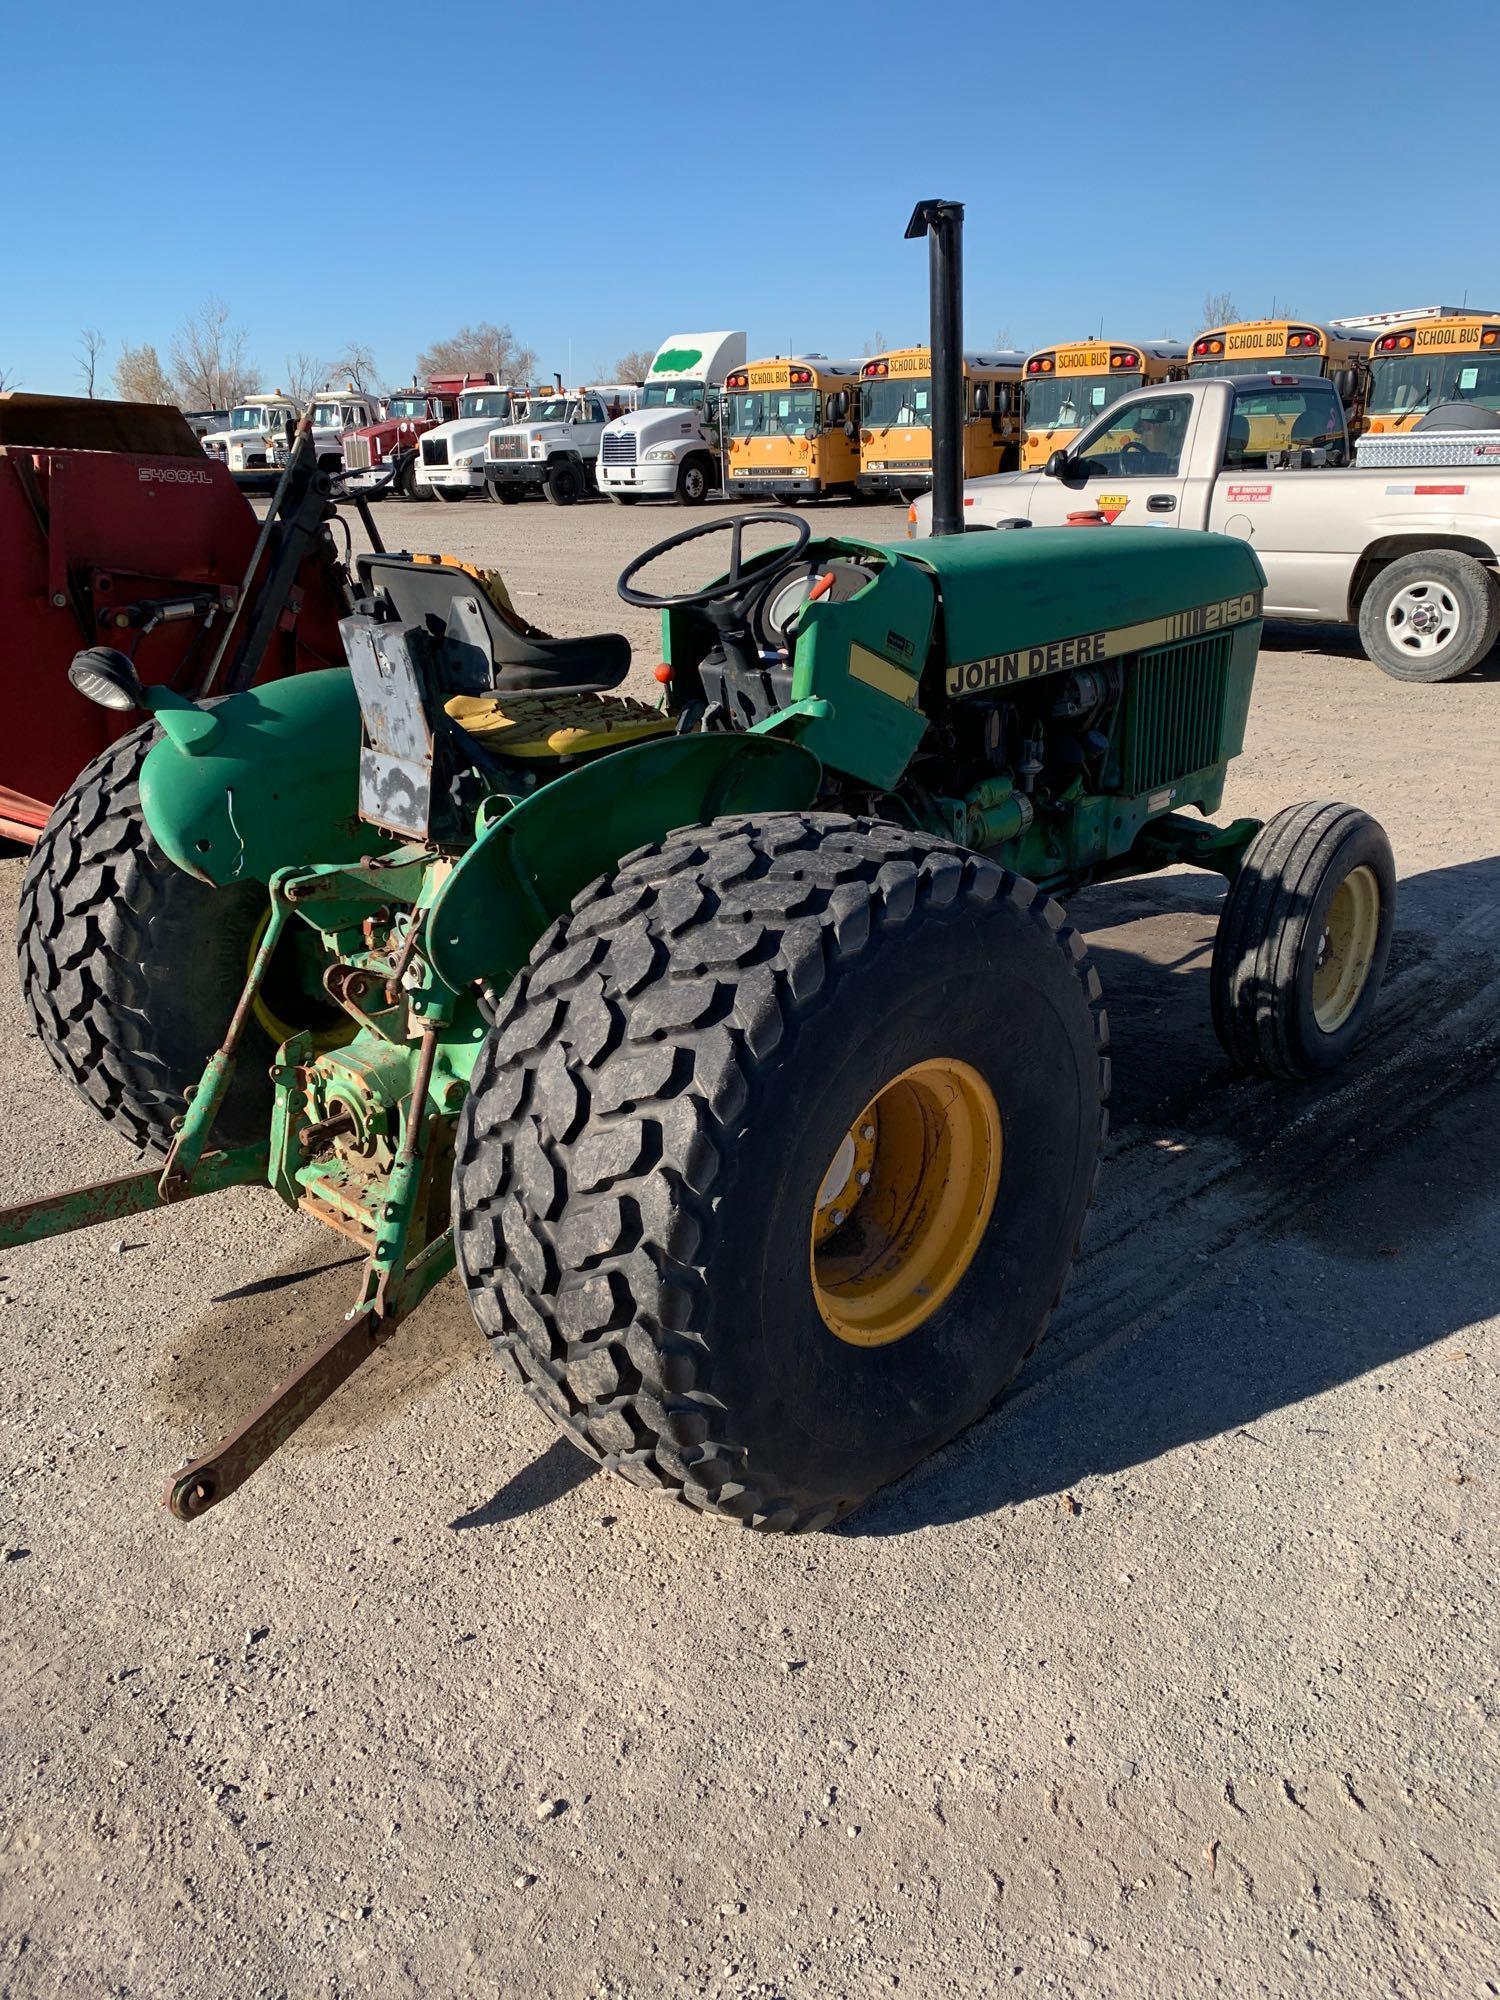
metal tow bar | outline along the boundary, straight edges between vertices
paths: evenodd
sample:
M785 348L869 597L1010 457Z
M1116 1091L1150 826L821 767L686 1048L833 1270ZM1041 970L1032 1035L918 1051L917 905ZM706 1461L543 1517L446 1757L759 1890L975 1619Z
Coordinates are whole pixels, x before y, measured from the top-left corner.
M302 1366L284 1379L266 1401L213 1450L183 1467L171 1477L163 1503L176 1518L192 1522L235 1491L394 1333L398 1325L452 1266L453 1241L451 1228L432 1241L402 1274L397 1301L384 1311L369 1306L341 1325Z

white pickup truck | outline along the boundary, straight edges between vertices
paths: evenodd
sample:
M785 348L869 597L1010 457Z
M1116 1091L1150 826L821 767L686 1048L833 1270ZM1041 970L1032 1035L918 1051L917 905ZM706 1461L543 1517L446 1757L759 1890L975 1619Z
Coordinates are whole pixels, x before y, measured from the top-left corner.
M1367 658L1400 680L1438 682L1462 674L1486 656L1500 635L1500 463L1420 470L1353 465L1343 412L1332 384L1320 378L1271 374L1164 384L1124 396L1038 470L970 480L964 488L965 525L977 529L1012 522L1106 526L1114 523L1215 530L1251 542L1265 571L1267 617L1355 625ZM932 500L926 495L909 510L909 532L926 534Z

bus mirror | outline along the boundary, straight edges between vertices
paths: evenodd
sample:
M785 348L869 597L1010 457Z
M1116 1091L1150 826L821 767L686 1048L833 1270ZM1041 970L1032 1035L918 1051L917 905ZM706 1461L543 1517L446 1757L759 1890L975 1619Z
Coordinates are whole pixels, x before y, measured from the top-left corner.
M856 437L858 427L852 419L846 419L842 427L846 437L852 440Z
M1069 465L1068 453L1063 449L1057 449L1050 454L1044 465L1044 476L1062 479L1067 476Z

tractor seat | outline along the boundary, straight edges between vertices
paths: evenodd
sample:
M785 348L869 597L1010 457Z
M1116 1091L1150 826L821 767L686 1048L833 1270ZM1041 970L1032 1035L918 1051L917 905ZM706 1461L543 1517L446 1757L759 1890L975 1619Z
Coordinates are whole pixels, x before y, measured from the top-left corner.
M454 599L461 594L478 602L493 660L493 686L502 693L600 691L616 688L628 673L631 657L629 641L617 632L568 639L552 636L531 625L516 612L498 572L481 569L448 555L403 555L363 554L356 559L363 595L383 594L402 626L422 626L440 638L447 632Z
M468 734L499 756L526 759L566 758L587 755L674 731L674 719L637 700L591 694L512 694L507 692L491 696L457 695L445 702L446 713Z

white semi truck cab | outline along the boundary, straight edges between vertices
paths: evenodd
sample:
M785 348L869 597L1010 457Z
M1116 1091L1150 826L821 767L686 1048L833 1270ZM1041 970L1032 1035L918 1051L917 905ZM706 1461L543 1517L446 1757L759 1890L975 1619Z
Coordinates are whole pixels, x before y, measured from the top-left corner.
M346 432L366 426L378 418L381 407L379 399L357 388L351 383L344 389L324 388L313 401L311 427L319 466L326 470L340 470L343 465L342 439ZM284 431L274 440L274 463L279 468L284 467L290 455Z
M484 469L492 499L518 501L529 490L539 491L552 504L569 505L595 489L597 460L602 434L613 416L635 406L640 392L632 387L602 385L569 392L560 390L534 394L520 422L492 429L487 439Z
M672 499L683 505L701 504L721 482L720 392L730 370L745 363L747 348L745 332L716 331L672 335L661 347L652 363L636 410L604 426L596 471L599 488L614 502L625 504L646 495Z
M231 410L228 427L203 436L204 453L224 463L233 475L263 479L276 469L275 448L284 439L287 422L295 423L301 415L299 404L279 390L249 396Z
M525 412L531 392L515 385L484 385L465 390L459 397L457 416L432 428L421 437L413 473L413 486L417 497L432 496L444 501L459 500L484 491L486 438L497 426L515 423Z

